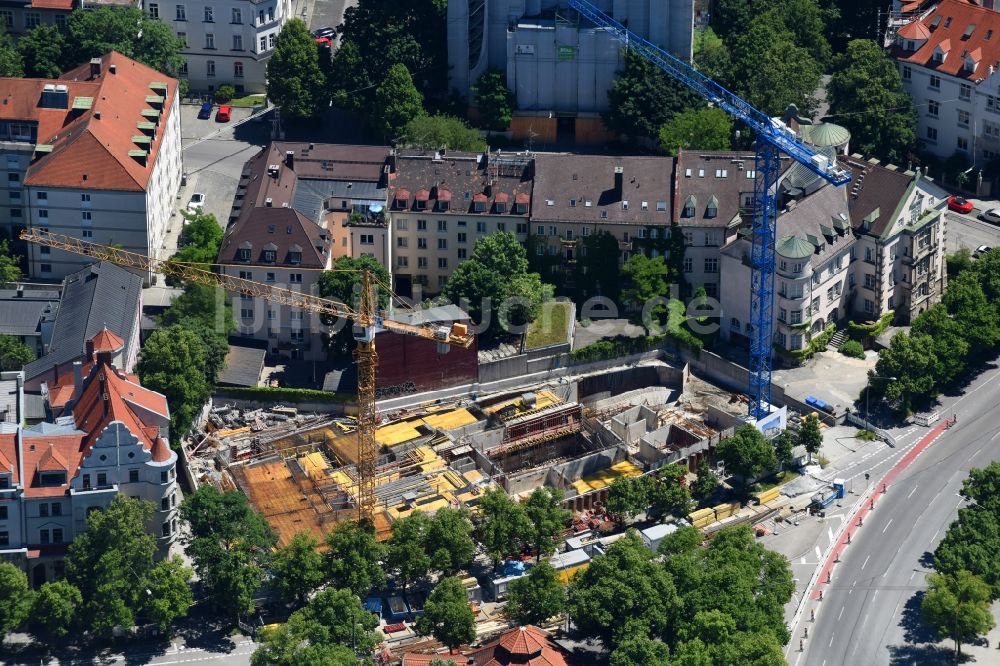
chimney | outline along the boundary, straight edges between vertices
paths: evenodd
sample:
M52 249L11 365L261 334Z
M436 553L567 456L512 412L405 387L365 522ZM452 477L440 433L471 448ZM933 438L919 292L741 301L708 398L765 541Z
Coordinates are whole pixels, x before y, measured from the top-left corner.
M94 345L92 339L88 339L85 344L86 358L89 361L94 361Z
M285 154L285 163L288 168L293 168L294 164L294 151L288 150Z
M74 361L73 365L74 385L74 399L79 400L82 390L82 383L83 379L82 374L82 361Z
M116 64L112 63L110 64L109 65L109 73L113 75L116 74Z
M100 57L95 57L90 60L90 74L92 79L100 76L102 69L102 61Z
M99 120L101 119L101 112L100 110L96 110L93 114L94 119Z
M618 165L614 169L614 181L615 193L619 200L622 200L623 191L624 171L623 166Z

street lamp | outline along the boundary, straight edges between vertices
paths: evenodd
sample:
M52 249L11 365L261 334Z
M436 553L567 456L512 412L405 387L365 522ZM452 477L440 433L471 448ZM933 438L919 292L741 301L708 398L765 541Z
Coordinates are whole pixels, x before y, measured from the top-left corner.
M888 376L868 375L868 381L865 392L866 403L865 416L865 426L866 430L870 430L869 411L869 403L870 385L872 379L880 379L892 381L896 381L898 378L894 376Z

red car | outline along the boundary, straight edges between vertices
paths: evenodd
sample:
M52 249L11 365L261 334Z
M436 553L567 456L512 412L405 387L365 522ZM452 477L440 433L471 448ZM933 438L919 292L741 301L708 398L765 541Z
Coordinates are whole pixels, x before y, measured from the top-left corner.
M229 122L231 114L231 106L227 105L221 105L218 109L216 115L216 122Z
M949 210L965 214L971 213L974 207L972 203L961 197L952 195L954 196L949 196L947 201Z

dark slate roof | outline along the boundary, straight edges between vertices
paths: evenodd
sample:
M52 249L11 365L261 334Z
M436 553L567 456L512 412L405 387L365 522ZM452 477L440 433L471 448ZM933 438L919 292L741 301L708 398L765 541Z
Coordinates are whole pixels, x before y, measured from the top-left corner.
M26 380L39 376L56 365L62 365L83 357L86 352L86 343L105 327L123 339L127 349L139 341L132 341L133 325L139 315L142 284L142 278L121 267L101 261L68 276L64 280L61 304L56 318L48 354L26 365L24 369Z
M221 245L218 264L271 266L289 269L300 268L323 269L326 265L326 258L329 252L329 238L324 230L292 208L255 208L228 228ZM237 261L239 249L250 249L250 262ZM263 252L272 250L276 252L276 262L265 262ZM301 253L301 261L297 264L290 263L290 254L293 250Z
M754 154L725 151L686 151L680 150L676 159L677 201L674 217L681 226L726 227L738 217L743 193L752 193L754 188L753 172L755 159ZM683 217L682 212L689 197L694 197L695 217ZM708 208L707 204L712 196L716 197L718 208L715 217L707 217ZM789 160L783 157L783 168L787 167Z
M532 208L532 221L615 223L658 225L669 225L672 219L671 202L674 157L626 157L560 154L540 154L535 157L536 172ZM616 191L616 170L621 167L622 192ZM646 201L646 209L641 205Z
M449 152L443 155L432 152L417 151L398 155L396 159L396 173L390 189L390 205L399 210L408 209L417 212L418 191L427 193L426 210L435 214L456 214L460 215L481 214L503 214L515 217L527 217L531 207L526 207L523 213L515 214L513 203L517 198L531 195L533 186L532 159L524 154L494 154L490 157L479 153ZM473 200L479 194L486 196L483 211L474 211ZM439 204L448 201L448 210L441 210ZM504 204L503 213L497 207L498 201ZM405 203L397 202L397 195L403 196Z
M3 290L0 294L0 335L27 336L41 334L42 322L54 320L58 307L59 291L45 291L43 298L34 298L30 291L25 291L23 297L17 297L15 290Z
M848 191L848 203L852 225L856 230L860 230L866 219L878 209L878 217L874 221L868 233L875 236L881 236L892 223L894 213L901 200L905 197L914 180L914 175L901 171L891 170L854 157L840 159L840 163L850 168L852 180L846 187Z
M245 387L254 387L258 384L263 368L266 350L253 348L230 345L225 364L225 368L219 373L218 384L223 385Z

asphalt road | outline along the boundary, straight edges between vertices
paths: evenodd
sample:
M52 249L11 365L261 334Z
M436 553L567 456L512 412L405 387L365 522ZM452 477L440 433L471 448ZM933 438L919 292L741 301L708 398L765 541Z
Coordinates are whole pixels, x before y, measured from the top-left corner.
M903 471L880 499L833 570L833 578L819 606L814 623L802 622L791 642L797 644L805 627L810 629L804 652L792 652L789 661L794 666L801 664L818 666L951 663L951 653L938 647L936 638L921 628L918 609L932 561L931 555L955 516L962 499L957 494L971 467L983 467L999 456L1000 422L995 415L1000 399L997 389L1000 371L994 368L983 373L965 389L963 396L943 399L941 413L958 415L958 425L946 431Z
M981 211L975 210L968 215L948 211L946 223L946 250L950 255L963 247L972 251L983 244L992 247L1000 247L1000 226L989 224L975 218Z

